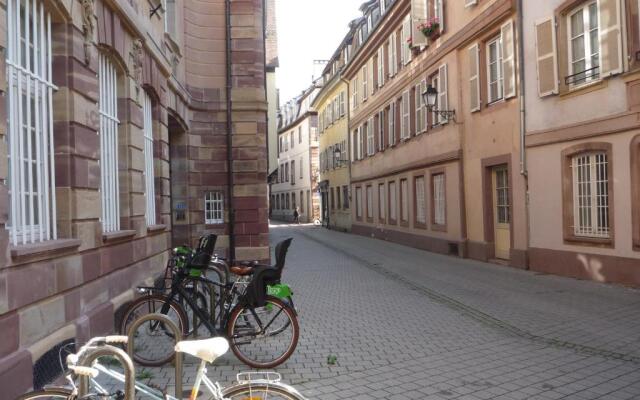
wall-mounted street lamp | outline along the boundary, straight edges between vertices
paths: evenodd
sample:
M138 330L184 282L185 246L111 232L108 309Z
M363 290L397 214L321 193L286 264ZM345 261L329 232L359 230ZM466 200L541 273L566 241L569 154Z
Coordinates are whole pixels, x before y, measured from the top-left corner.
M334 159L335 163L339 166L343 163L345 163L349 161L348 159L341 159L342 153L339 147L335 147L334 150Z
M429 84L426 90L422 94L423 101L426 105L428 111L438 114L442 118L448 120L453 120L455 123L455 110L437 110L436 105L438 96L438 92L436 88Z

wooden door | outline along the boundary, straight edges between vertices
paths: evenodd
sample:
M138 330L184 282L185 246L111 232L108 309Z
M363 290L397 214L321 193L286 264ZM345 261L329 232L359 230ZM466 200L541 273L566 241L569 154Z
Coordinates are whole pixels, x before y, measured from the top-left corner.
M509 198L509 171L507 166L499 166L492 169L493 206L494 222L494 231L495 257L502 259L510 259L510 254L511 241L510 222L511 216Z

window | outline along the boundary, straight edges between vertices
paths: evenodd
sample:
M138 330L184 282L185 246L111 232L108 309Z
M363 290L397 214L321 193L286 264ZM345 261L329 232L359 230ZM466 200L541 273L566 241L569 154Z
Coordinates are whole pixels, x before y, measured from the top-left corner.
M377 86L381 88L384 84L384 78L385 74L384 73L384 51L383 47L378 48L377 57L377 61L376 65L377 73Z
M426 108L424 104L422 94L426 89L426 80L423 80L420 84L416 85L415 90L415 118L416 134L420 133L426 130Z
M299 143L302 143L302 127L299 127L298 130L298 137Z
M291 161L291 184L294 185L295 183L296 174L295 173L295 161Z
M576 84L584 83L598 78L599 74L599 55L600 51L598 19L598 9L596 1L592 1L580 6L568 15L569 76L574 76L571 83Z
M300 158L300 162L299 169L300 173L299 178L302 179L303 179L303 158Z
M496 218L498 223L505 224L510 223L509 189L508 168L501 168L496 171L496 204L497 214Z
M443 63L438 69L437 73L432 76L431 81L433 87L437 88L438 93L438 97L436 102L435 109L440 110L448 110L447 76L447 65ZM442 116L434 112L432 116L433 125L443 124L448 122L448 119L444 116Z
M294 132L292 132L294 131L290 132L290 139L291 149L295 148L294 147L295 142L294 139Z
M363 66L361 71L362 77L362 98L364 102L367 98L368 94L368 62L367 65Z
M148 93L144 92L143 104L144 126L143 130L144 138L144 153L145 169L144 173L145 179L146 217L146 222L148 226L156 225L155 192L154 163L153 146L154 141L153 136L152 104L151 99Z
M341 187L339 186L335 188L336 198L336 204L335 208L339 210L341 207Z
M220 224L224 223L223 195L222 192L216 191L212 192L207 192L205 196L205 224Z
M356 217L359 219L363 218L362 217L362 192L361 187L356 187Z
M118 160L118 129L119 121L117 115L117 74L114 65L104 54L99 53L99 104L100 126L100 159L101 185L100 189L102 208L101 221L104 233L120 230L119 199Z
M349 209L349 189L346 185L342 187L343 191L343 209Z
M396 137L395 120L396 122L396 104L392 102L387 110L387 119L389 127L388 132L388 142L389 146L395 145Z
M574 224L574 232L576 236L601 238L609 238L610 234L609 219L609 187L607 165L608 161L606 152L598 152L587 154L580 154L572 157Z
M365 124L367 137L367 155L369 156L373 156L375 152L374 145L373 119L369 119L367 123Z
M295 193L291 193L292 210L295 210L297 208L296 199L296 193L294 192Z
M285 166L285 181L288 182L289 182L289 163L286 163Z
M330 189L330 199L331 199L330 203L330 207L332 210L335 209L336 204L335 201L335 189L336 188L332 187Z
M346 113L345 104L345 99L346 95L344 91L343 90L340 94L339 99L339 105L340 113L340 117L344 117Z
M500 36L499 36L488 42L487 47L487 73L488 95L488 102L491 103L503 98L503 76L502 65L503 67L502 58L502 41Z
M395 182L389 182L388 186L389 204L389 219L390 223L395 223L397 219L397 208L396 201L397 195L396 190L396 186Z
M287 193L285 198L286 200L286 209L289 210L290 208L290 193Z
M382 183L378 185L378 205L379 217L380 221L384 221L385 217L385 203L386 205L385 196L385 188L384 183Z
M380 151L384 150L385 146L384 141L385 135L385 125L384 118L385 112L381 110L378 114L377 119L377 129L378 133L377 137L378 143L378 150Z
M442 226L446 225L445 191L445 178L444 173L439 173L432 175L432 192L433 200L432 198L433 208L433 224Z
M352 108L354 108L354 109L358 107L358 79L356 75L353 80L353 86L352 84L353 89L352 94Z
M372 220L373 218L373 192L372 187L373 186L369 185L366 188L366 216L368 220Z
M304 197L304 191L300 191L300 212L301 214L304 213L305 206Z
M419 176L415 178L415 197L414 201L415 207L415 220L416 224L424 226L426 223L426 212L425 193L424 176Z
M410 110L409 91L407 91L402 94L401 101L401 139L408 139L410 136Z
M408 201L408 183L406 179L402 179L400 182L401 188L400 196L401 218L401 222L408 222L409 218Z
M51 69L51 32L50 27L51 17L44 7L44 1L36 0L25 14L24 8L16 9L14 0L7 2L7 50L6 54L8 99L7 132L8 162L9 167L7 183L10 200L10 213L8 223L11 243L15 245L38 242L57 238L56 222L55 165L53 146L52 91L58 89L52 84ZM25 30L25 21L32 29ZM19 19L20 24L14 23Z
M357 131L357 139L358 159L360 160L364 158L363 139L363 126L360 126Z

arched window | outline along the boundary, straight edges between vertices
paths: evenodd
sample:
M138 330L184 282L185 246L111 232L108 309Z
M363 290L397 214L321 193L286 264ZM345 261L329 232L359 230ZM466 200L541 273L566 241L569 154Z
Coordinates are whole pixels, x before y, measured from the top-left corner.
M14 245L39 242L57 238L56 226L55 185L53 139L52 103L53 90L57 89L52 82L51 31L51 17L45 8L43 0L35 0L25 3L18 0L9 0L6 5L7 19L7 48L8 126L8 146L10 213L8 225L10 230L11 241Z
M152 105L152 101L148 93L143 92L143 108L144 126L143 130L144 140L144 160L145 192L145 198L146 202L145 215L147 226L151 226L156 224L155 199L154 159L153 130Z
M99 102L100 124L100 156L102 212L101 219L104 232L112 232L120 229L120 211L118 169L118 128L119 122L117 112L117 71L112 61L104 53L99 54Z

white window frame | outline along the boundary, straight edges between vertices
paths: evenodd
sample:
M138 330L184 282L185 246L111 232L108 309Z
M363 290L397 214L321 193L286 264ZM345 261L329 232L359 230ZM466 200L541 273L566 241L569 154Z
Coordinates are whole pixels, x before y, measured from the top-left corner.
M353 109L356 109L358 106L358 79L356 75L353 80L353 86L352 101L352 105Z
M205 193L205 224L209 225L218 224L224 224L224 197L222 191L210 191Z
M389 106L388 118L389 130L388 134L389 138L388 142L389 146L395 145L396 141L396 106L395 102L391 102Z
M153 132L152 103L148 92L143 92L143 104L144 126L143 130L144 142L144 158L145 196L146 205L145 210L145 217L147 226L152 226L156 224L155 186L154 165L154 158L153 149L154 145Z
M118 105L117 88L117 72L113 63L104 53L100 52L98 57L99 65L98 71L99 85L100 143L100 161L101 183L100 189L102 208L101 220L103 232L113 232L120 230L120 213L118 163L118 130L119 122L117 114Z
M363 139L363 134L364 136L363 130L363 126L359 126L361 127L358 127L357 140L358 160L362 160L364 158Z
M415 177L414 181L415 193L415 219L417 223L424 224L426 225L426 212L425 189L425 179L423 175Z
M401 140L407 140L410 136L410 91L406 91L402 93L401 102Z
M57 238L56 219L55 174L52 92L58 89L52 81L51 17L41 0L31 1L30 6L20 13L20 2L10 0L6 2L7 27L6 72L8 98L7 131L7 155L9 169L7 179L7 187L10 200L9 218L7 222L11 243L15 245L40 242Z
M368 94L368 63L363 66L361 70L362 76L362 96L363 102L367 100Z
M385 128L384 117L385 113L384 110L378 112L378 122L377 126L378 130L378 150L380 151L384 150L385 146L384 145L384 126Z
M610 202L608 189L610 184L608 174L608 157L606 152L579 153L571 158L572 172L574 219L574 234L578 237L610 238L609 206Z
M419 84L415 86L415 117L416 135L417 135L426 131L426 108L423 99L422 94L426 89L426 80L422 80Z
M503 63L502 47L502 39L501 35L499 35L487 42L486 49L487 82L487 95L489 104L504 99ZM491 69L492 65L495 65L497 73L495 82L491 80ZM497 58L494 60L491 59L491 47L495 45ZM497 85L497 93L496 97L492 97L491 87L493 84Z
M370 118L367 123L366 126L367 151L367 155L372 157L375 153L374 143L374 133L373 124L374 119Z
M439 225L446 225L446 198L445 177L444 173L440 173L432 175L433 189L433 211L434 213L433 218L434 224Z
M397 182L393 181L388 184L389 207L389 219L397 223L397 196L396 183Z
M580 5L567 14L567 41L569 76L582 72L580 71L575 71L573 65L575 61L572 56L573 51L572 40L582 35L584 42L584 57L583 59L585 64L584 71L588 71L592 68L596 67L592 62L592 57L597 54L598 66L600 62L599 58L601 49L600 44L600 20L599 15L600 11L596 0L594 0ZM598 53L592 52L592 45L589 33L595 29L589 25L589 8L594 4L597 14L596 19L596 29L598 33L595 41L598 47ZM583 14L583 29L582 34L572 38L572 16L581 11ZM600 80L600 73L596 76L588 77L578 83L572 84L571 86L578 86L595 81Z

